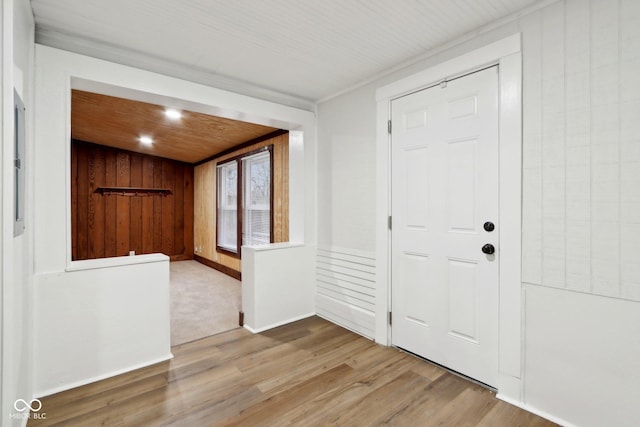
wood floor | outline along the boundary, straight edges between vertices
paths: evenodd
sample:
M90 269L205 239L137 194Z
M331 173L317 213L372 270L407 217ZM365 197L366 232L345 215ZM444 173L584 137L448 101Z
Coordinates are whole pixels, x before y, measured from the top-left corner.
M46 420L30 420L28 426L52 425L79 426L105 425L112 426L285 426L320 426L324 425L357 426L387 425L400 426L551 426L555 424L496 399L493 392L444 371L440 368L395 349L380 346L316 316L260 334L254 335L240 328L173 348L173 360L48 397L42 399L41 414L46 413Z

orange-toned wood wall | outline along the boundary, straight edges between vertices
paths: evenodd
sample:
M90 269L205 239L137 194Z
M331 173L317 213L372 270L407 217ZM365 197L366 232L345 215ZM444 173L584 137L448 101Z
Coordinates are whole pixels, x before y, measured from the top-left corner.
M289 135L287 133L237 150L195 167L194 176L195 197L194 204L194 241L197 255L238 272L241 272L241 260L237 258L216 251L216 167L218 163L242 154L246 154L264 146L273 145L273 177L274 181L273 190L274 204L273 220L274 242L285 242L289 240Z
M194 202L193 179L193 166L185 163L79 141L72 141L71 191L72 259L79 260L128 255L131 250L137 254L162 253L170 256L172 260L193 259L193 210ZM120 187L164 188L171 190L171 194L166 196L155 195L143 196L103 195L95 192L96 188L105 186Z

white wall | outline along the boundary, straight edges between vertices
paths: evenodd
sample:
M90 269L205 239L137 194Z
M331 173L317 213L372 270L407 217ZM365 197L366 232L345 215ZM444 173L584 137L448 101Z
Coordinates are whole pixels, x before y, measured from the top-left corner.
M640 310L636 302L602 297L541 286L525 285L526 329L525 383L526 389L525 401L530 408L538 409L579 426L637 426L640 418L640 377L639 373L640 335L637 328L640 323Z
M26 213L24 234L14 237L13 232L14 202L14 144L13 89L18 90L26 109L26 171L32 170L33 139L33 90L32 75L34 44L34 22L29 2L25 0L4 0L2 4L2 31L2 109L2 149L0 169L2 173L1 230L1 254L2 262L1 285L2 304L1 335L2 339L1 376L2 405L0 409L0 426L21 425L26 421L18 417L13 405L17 398L28 400L32 397L32 322L30 306L32 291L32 267L30 263L32 248L33 225L32 218L33 206L31 202L32 181L26 182Z
M131 257L91 260L81 263L82 269L35 275L36 296L33 306L35 313L35 395L41 397L171 358L170 343L169 256L160 254L151 254ZM128 264L130 258L137 264Z
M375 153L371 148L376 139L376 129L371 122L376 116L375 92L368 86L348 94L348 102L340 102L344 97L319 105L319 120L326 124L318 126L318 140L322 141L318 151L318 190L319 204L318 245L334 246L359 250L374 251L376 238L374 230L375 212L375 198L370 197L376 186Z
M112 258L84 261L71 261L70 226L70 89L74 88L161 104L178 99L181 108L300 131L292 143L290 179L295 182L290 191L290 207L295 217L290 231L291 239L313 245L316 239L315 170L315 118L312 113L165 76L43 46L36 44L36 79L35 180L35 243L34 248L35 280L34 289L36 357L35 362L35 392L39 396L131 369L169 357L168 269L165 261L145 263L144 256Z
M314 251L312 246L284 243L253 247L247 246L242 247L243 266L242 293L242 309L245 315L244 322L246 328L254 332L259 332L313 315L314 311L313 297L314 293Z
M480 34L473 34L406 68L318 105L319 165L320 177L339 176L340 186L329 179L319 179L319 227L322 244L374 252L375 217L376 181L363 182L362 178L375 176L375 163L333 159L340 154L357 153L367 159L376 153L375 89L512 34L523 33L523 287L529 302L523 302L524 324L524 369L520 405L581 425L630 425L640 414L630 403L640 401L640 374L637 362L638 347L637 320L632 313L640 312L640 269L636 254L640 253L640 148L640 26L640 3L634 0L615 2L603 0L570 0L556 2ZM598 320L598 329L580 328L581 319L591 317ZM584 381L584 375L602 379L610 388L604 393L598 382ZM368 209L360 209L359 201L365 199ZM559 389L556 378L562 378L564 384ZM554 321L543 321L549 313ZM554 306L554 312L548 313L546 307Z

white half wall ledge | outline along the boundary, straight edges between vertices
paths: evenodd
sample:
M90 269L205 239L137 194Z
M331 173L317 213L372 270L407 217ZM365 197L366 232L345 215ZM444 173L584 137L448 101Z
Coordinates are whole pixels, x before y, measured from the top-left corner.
M153 254L148 254L129 256L111 257L85 260L71 261L65 271L70 272L123 266L149 263L170 261L170 257L161 253L155 253Z
M242 309L244 313L245 328L255 333L259 332L315 315L313 298L315 290L314 275L315 259L315 248L307 245L284 243L262 246L242 246L243 267L242 288Z

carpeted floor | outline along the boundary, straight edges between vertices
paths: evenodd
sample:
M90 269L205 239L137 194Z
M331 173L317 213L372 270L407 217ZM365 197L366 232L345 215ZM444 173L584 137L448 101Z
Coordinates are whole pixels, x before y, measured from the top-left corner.
M238 327L238 315L241 305L241 282L202 264L192 260L171 262L170 267L171 329L171 345L173 346L212 335Z

